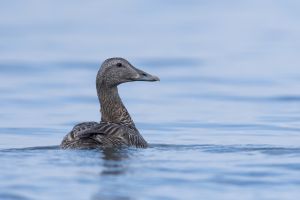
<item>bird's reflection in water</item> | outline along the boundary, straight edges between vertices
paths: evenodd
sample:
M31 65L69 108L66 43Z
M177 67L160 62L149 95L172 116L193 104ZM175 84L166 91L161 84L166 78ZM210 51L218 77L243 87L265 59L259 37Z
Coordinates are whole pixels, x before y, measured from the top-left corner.
M102 151L103 166L103 170L101 173L101 175L120 175L125 173L128 169L129 160L130 156L129 154L130 154L129 150L125 149L106 149Z
M133 197L128 196L126 186L121 181L120 183L120 178L127 173L130 169L130 161L134 156L135 150L130 149L106 149L102 151L103 168L100 174L101 178L99 184L100 187L98 192L92 197L92 200L100 200L104 199L109 200L129 200Z

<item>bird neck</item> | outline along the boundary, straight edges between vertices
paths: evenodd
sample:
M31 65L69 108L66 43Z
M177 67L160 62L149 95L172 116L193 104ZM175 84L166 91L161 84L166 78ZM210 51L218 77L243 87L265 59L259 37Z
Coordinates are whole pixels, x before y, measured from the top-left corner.
M134 127L134 123L130 116L119 95L117 86L112 87L108 87L104 85L100 85L97 89L98 96L101 108L100 113L101 111L101 122L106 122L121 123L131 125L133 125Z

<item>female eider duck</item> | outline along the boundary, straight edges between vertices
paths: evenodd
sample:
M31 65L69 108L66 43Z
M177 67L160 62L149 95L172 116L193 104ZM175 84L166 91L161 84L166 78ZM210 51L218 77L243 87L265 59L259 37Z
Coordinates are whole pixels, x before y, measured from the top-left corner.
M111 58L104 61L99 70L96 79L96 85L98 97L101 107L101 119L100 123L94 122L84 122L76 125L64 138L60 146L63 149L81 149L104 148L112 148L126 146L132 146L140 148L146 148L148 145L135 126L135 125L123 103L118 93L117 86L122 83L136 81L159 81L158 77L149 74L132 66L128 61L122 58Z

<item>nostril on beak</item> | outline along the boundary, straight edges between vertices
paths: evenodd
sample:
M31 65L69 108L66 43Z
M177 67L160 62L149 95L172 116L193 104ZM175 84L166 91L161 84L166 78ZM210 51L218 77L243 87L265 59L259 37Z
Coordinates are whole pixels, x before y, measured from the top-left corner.
M142 73L143 76L147 76L147 74L146 73Z

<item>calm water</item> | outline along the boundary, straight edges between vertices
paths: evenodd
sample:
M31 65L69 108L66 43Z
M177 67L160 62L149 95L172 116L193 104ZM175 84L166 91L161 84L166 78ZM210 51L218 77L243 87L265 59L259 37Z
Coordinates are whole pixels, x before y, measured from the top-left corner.
M229 199L300 199L300 26L299 1L233 1L126 1L63 1L12 1L0 2L0 190L0 200L29 200L78 199L83 200L116 199ZM101 63L106 57L123 56L138 67L161 78L161 83L130 83L120 86L120 92L126 105L142 134L151 145L148 149L129 149L105 151L61 151L57 146L68 131L78 122L100 120L99 109L95 88L95 77Z

